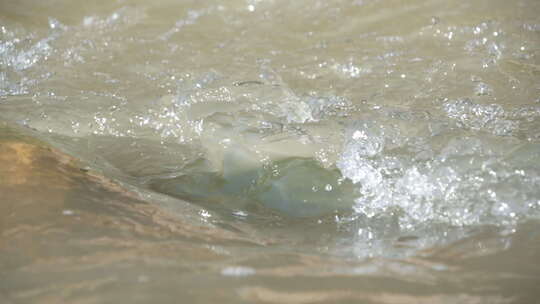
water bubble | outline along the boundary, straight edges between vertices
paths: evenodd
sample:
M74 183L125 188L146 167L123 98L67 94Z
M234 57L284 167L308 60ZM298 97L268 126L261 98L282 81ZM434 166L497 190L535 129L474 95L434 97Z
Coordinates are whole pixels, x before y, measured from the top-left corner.
M247 213L241 210L236 210L231 213L235 216L237 216L243 218L247 217L248 215Z
M66 209L62 211L62 214L67 216L74 215L74 211L72 210Z
M204 218L207 219L205 218L210 218L212 215L206 210L203 209L199 211L199 215Z
M49 23L49 27L52 29L62 28L63 26L59 21L53 18L49 17L48 21Z
M88 27L94 24L95 20L95 17L93 16L87 16L83 18L83 26Z
M480 82L475 86L474 90L475 94L479 96L488 95L490 95L492 91L490 87L486 84L482 82Z
M252 275L256 273L255 269L251 268L252 267L236 266L232 266L230 267L222 268L221 275L226 276L240 277L244 276L248 276Z

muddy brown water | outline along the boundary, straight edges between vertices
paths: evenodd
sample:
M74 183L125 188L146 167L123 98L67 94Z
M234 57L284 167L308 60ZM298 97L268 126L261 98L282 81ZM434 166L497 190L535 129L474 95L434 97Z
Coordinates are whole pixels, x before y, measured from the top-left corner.
M0 1L0 303L526 303L539 303L540 267L540 1L345 0L319 1L244 0L224 1L24 1Z

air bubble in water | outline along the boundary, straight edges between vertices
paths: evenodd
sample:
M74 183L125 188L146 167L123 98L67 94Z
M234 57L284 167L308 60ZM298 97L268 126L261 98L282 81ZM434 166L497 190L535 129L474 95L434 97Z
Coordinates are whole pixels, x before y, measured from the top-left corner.
M479 96L488 95L492 94L491 93L491 89L486 83L480 82L475 86L474 90L475 94Z

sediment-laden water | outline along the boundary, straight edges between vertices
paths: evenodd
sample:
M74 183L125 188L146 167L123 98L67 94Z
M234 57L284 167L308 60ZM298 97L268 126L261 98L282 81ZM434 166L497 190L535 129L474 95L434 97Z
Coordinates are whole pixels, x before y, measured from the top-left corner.
M286 1L274 0L220 1L23 1L0 2L0 302L12 303L214 303L535 303L540 274L540 1L446 1L432 0Z

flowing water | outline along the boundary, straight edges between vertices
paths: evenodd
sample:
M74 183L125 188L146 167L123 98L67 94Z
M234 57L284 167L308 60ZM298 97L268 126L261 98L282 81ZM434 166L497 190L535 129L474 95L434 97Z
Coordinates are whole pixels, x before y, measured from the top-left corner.
M123 0L110 1L22 0L0 1L0 303L538 303L540 280L540 2L535 0L413 0L285 1L281 0L161 1Z

